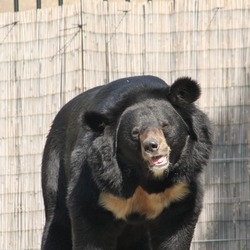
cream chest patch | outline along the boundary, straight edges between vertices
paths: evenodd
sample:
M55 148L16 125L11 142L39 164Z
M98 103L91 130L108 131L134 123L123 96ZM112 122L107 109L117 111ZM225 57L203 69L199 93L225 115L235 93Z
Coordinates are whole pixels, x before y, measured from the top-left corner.
M99 197L99 205L100 205L109 211L113 213L116 218L126 220L127 216L134 213L138 213L145 216L148 219L153 219L157 217L163 210L165 208L169 206L171 202L183 199L186 195L190 192L187 183L180 183L164 190L164 192L158 193L149 194L143 189L139 186L136 190L132 197L127 199L115 196L109 193L102 192Z

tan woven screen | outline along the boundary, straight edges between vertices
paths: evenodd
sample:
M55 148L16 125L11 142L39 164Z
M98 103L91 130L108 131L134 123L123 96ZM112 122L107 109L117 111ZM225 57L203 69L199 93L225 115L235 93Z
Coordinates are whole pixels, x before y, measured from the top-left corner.
M155 74L170 83L179 76L188 75L198 80L204 92L198 104L207 113L213 122L215 137L212 159L204 174L205 190L206 190L204 208L195 232L191 249L250 249L250 158L249 154L250 140L250 5L248 0L231 0L211 1L183 0L124 2L94 0L58 8L27 11L16 13L0 13L0 180L0 250L10 250L39 249L44 218L40 178L41 157L46 135L54 116L63 104L79 93L90 88L124 76L143 74Z

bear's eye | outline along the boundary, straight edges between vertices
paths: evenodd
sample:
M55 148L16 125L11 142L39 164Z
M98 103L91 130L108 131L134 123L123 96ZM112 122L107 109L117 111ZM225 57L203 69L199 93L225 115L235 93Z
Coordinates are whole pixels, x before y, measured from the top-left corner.
M166 121L165 121L161 122L162 129L163 128L167 128L169 125L170 124Z
M131 134L134 139L138 139L139 137L139 128L138 127L134 127L131 132Z

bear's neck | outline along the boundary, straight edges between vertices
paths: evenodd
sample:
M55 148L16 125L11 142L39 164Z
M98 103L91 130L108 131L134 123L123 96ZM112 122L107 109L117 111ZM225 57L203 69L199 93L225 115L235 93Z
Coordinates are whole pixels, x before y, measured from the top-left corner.
M134 190L135 189L139 186L141 186L144 190L150 194L151 193L156 193L163 192L166 188L170 187L175 183L170 183L167 178L167 176L163 176L160 178L155 177L147 168L147 166L137 163L139 164L134 164L123 158L123 157L119 156L117 160L122 172L123 178L124 183L128 183L131 188L132 186Z

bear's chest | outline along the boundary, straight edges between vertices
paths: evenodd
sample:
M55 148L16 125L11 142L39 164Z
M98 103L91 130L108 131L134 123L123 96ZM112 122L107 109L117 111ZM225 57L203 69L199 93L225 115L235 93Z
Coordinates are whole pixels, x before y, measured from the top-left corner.
M145 191L142 187L138 186L133 195L133 196L127 199L116 196L109 193L102 192L99 197L99 205L111 212L112 212L115 217L119 219L127 220L128 217L133 214L138 214L143 216L147 219L154 219L162 212L164 208L168 207L172 202L177 201L182 199L189 193L189 189L187 183L180 183L164 190L163 192L150 194Z

